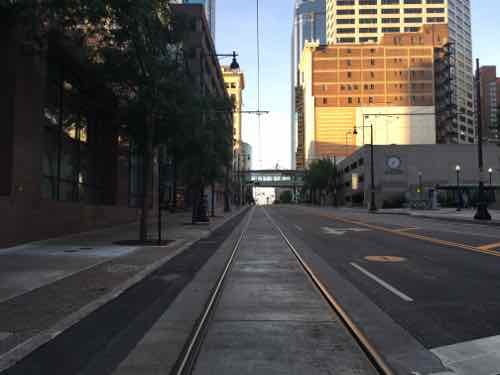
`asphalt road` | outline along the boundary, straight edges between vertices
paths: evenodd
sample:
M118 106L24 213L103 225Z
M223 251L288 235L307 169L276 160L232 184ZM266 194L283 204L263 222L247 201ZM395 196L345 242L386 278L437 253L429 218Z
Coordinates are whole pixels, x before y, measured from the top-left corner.
M375 215L359 211L340 210L290 206L276 206L267 209L285 233L304 242L318 255L428 349L499 335L500 325L500 228L471 224L450 223L441 221L395 215Z

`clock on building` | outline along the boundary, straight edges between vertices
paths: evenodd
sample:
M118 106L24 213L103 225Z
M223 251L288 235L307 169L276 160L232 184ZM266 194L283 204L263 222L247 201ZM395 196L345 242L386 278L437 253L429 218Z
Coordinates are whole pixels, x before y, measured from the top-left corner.
M392 157L387 158L387 166L391 169L399 169L401 165L401 160L399 157L395 156L390 156Z

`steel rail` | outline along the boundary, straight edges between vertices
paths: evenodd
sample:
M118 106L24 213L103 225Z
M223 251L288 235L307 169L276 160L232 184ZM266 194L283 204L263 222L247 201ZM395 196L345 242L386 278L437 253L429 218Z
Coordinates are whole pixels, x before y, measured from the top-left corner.
M194 363L194 358L196 353L195 349L200 346L202 334L206 328L211 314L216 306L216 303L222 291L224 283L233 263L242 241L248 229L249 224L252 219L255 208L252 208L248 216L248 218L236 243L234 246L230 256L225 265L224 269L219 277L215 287L203 312L195 327L190 339L180 361L178 366L174 372L177 375L182 375L186 374L189 367L188 365Z
M270 221L276 228L306 273L331 307L339 316L347 329L352 335L371 363L378 372L382 375L395 375L395 373L365 335L333 296L296 249L280 227L267 211L266 209L263 210Z

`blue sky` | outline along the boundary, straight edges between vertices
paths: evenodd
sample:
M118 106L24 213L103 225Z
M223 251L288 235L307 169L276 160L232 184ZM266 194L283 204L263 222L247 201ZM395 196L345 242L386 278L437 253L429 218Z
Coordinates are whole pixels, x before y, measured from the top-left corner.
M253 146L253 167L273 168L277 163L282 167L290 168L290 84L291 36L293 17L293 0L260 0L261 18L261 109L271 111L271 115L263 116L261 122L262 142L259 141L257 120L255 116L243 115L243 139ZM218 53L229 53L236 50L239 55L239 63L246 76L246 88L244 92L244 110L253 110L257 109L257 69L256 46L256 0L217 0L216 45ZM479 57L482 65L500 65L500 29L497 15L500 5L499 0L472 0L472 25L474 58ZM259 155L262 155L262 163L259 162ZM223 61L228 64L231 60Z

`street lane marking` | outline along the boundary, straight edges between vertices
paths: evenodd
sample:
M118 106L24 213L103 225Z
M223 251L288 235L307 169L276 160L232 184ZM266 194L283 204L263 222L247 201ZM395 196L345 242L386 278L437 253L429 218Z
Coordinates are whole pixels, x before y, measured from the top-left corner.
M345 231L336 230L332 228L328 227L321 227L322 231L326 234L335 235L342 235L346 233Z
M380 226L359 221L346 219L338 217L334 215L317 213L314 212L312 213L318 216L323 217L341 222L348 223L348 224L361 226L375 230L390 233L409 238L422 240L423 241L446 246L458 248L474 252L500 257L500 253L492 250L484 250L480 248L464 244L448 241L438 239L426 236L416 234L408 232L401 232L396 229L392 229Z
M405 294L381 279L355 263L351 262L351 266L355 268L388 290L402 299L407 302L413 302L414 300Z
M500 248L500 242L495 243L481 246L477 247L482 250L494 250Z
M295 224L295 228L300 231L304 231L303 230L300 226L296 225Z
M395 256L365 256L365 259L371 262L375 262L392 263L397 263L406 261L406 258Z
M364 232L369 231L368 229L364 228L337 228L325 227L321 227L322 231L326 234L335 235L343 235L348 232Z

